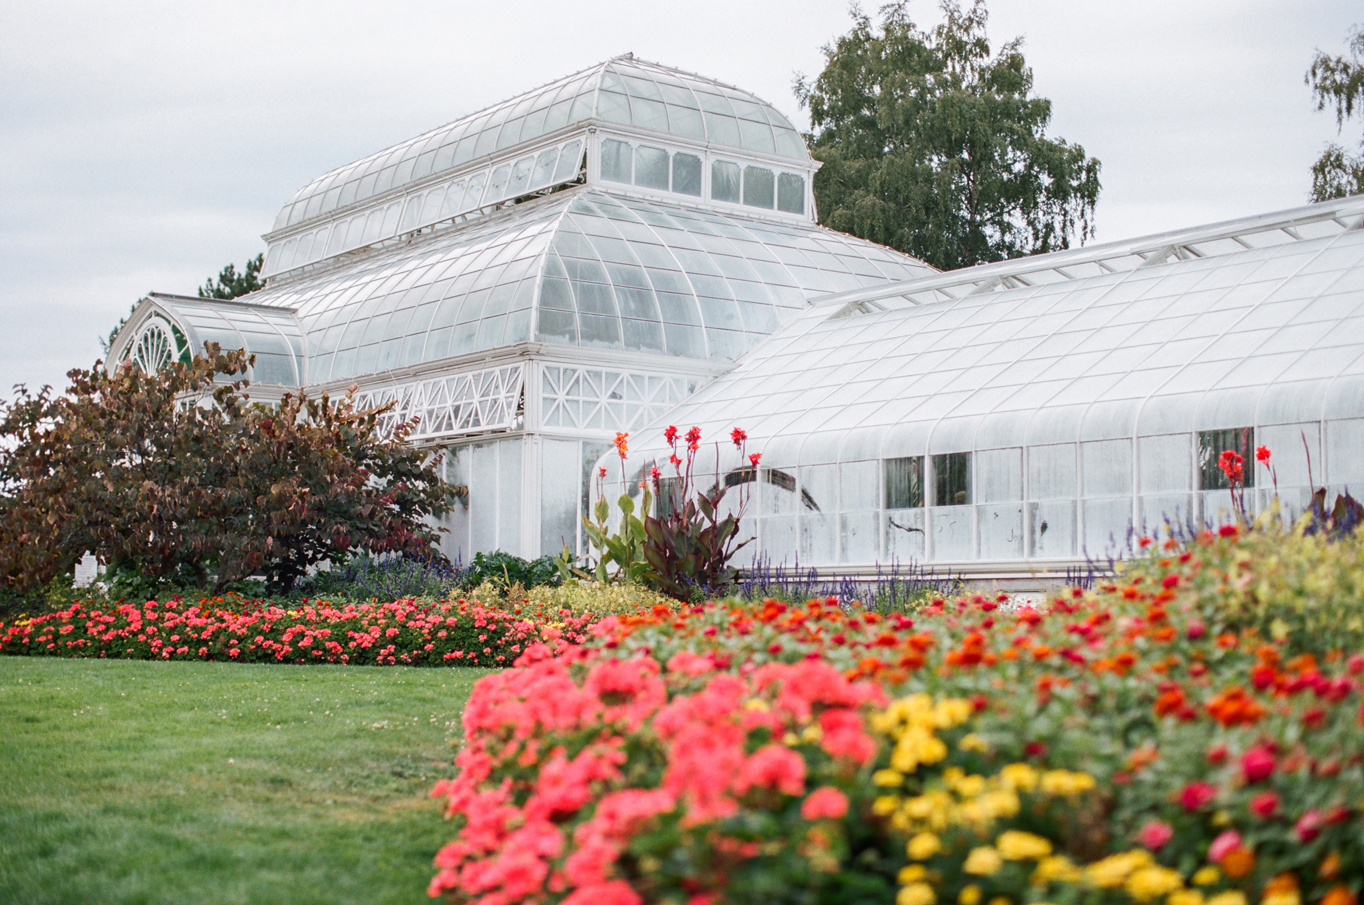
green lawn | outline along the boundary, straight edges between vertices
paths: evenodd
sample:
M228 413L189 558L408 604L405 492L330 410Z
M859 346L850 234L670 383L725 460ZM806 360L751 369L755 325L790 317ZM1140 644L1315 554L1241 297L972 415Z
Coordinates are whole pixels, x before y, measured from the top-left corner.
M435 779L449 775L462 705L482 670L174 663L0 657L0 903L424 903L432 856L449 837L437 804L425 796Z

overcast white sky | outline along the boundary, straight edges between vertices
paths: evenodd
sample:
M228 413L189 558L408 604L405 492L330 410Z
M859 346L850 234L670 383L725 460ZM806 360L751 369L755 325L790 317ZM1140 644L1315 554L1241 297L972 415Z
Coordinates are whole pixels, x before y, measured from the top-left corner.
M260 239L289 195L315 175L625 51L743 87L773 103L803 128L809 124L791 92L794 73L819 74L822 47L851 27L845 0L691 0L664 4L641 0L500 0L494 3L439 0L172 3L149 0L94 2L0 0L0 399L17 383L65 385L65 370L94 363L99 340L142 294L154 290L189 294L229 261L238 265L265 248ZM1021 34L1038 93L1053 100L1053 134L1079 144L1102 162L1103 190L1096 214L1099 242L1295 206L1307 200L1310 164L1337 133L1333 117L1315 111L1303 77L1315 48L1342 54L1350 25L1364 17L1355 0L1128 0L990 0L992 47ZM920 23L937 21L936 3L920 0L910 8ZM1358 142L1358 124L1345 137Z

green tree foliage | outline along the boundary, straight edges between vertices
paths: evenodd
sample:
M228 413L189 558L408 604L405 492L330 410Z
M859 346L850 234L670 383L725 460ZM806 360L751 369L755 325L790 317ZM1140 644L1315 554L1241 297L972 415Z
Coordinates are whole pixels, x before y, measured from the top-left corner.
M1349 58L1342 56L1331 57L1320 51L1314 57L1305 80L1312 90L1319 111L1334 108L1339 131L1358 109L1364 112L1364 26L1356 25L1348 42ZM1313 181L1311 200L1320 201L1364 193L1364 138L1361 138L1359 155L1352 155L1344 148L1334 143L1329 144L1321 156L1312 166Z
M356 410L351 394L339 400L286 394L276 407L251 403L243 378L249 359L240 350L224 353L213 343L189 365L177 362L150 376L131 364L70 371L71 386L64 395L20 389L15 401L0 406L0 585L22 593L70 570L87 550L115 569L158 580L206 584L211 573L218 587L262 573L276 589L288 590L309 566L324 560L339 563L354 551L435 556L436 533L423 519L447 511L451 491L426 454L405 444L411 422L383 436L377 420L383 409Z
M263 253L247 261L240 275L232 263L227 264L220 272L216 280L209 279L198 291L199 297L204 298L231 300L258 290L264 287L265 283L260 277L260 272L263 265Z
M1100 161L1085 156L1083 147L1044 135L1051 116L1051 101L1033 95L1033 77L1016 38L992 56L986 33L987 10L982 0L964 9L954 0L941 0L944 21L930 31L921 30L908 16L905 0L882 7L880 29L855 6L853 30L825 48L826 68L813 82L797 78L796 95L810 112L813 130L807 138L813 155L824 163L813 183L822 224L902 250L944 270L1065 248L1093 235L1093 214L1100 190Z

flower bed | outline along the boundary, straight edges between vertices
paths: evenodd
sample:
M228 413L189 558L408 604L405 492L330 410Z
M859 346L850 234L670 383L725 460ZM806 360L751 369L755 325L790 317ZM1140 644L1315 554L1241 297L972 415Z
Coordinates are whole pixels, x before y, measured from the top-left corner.
M530 901L588 903L797 901L985 905L1037 902L1160 902L1166 905L1357 905L1364 868L1364 655L1283 629L1266 633L1238 607L1218 610L1216 590L1233 596L1259 583L1272 597L1277 574L1250 553L1260 541L1231 529L1181 547L1168 544L1093 591L1072 590L1037 608L1006 609L985 596L938 601L915 614L884 617L814 600L806 605L715 603L604 619L586 643L556 651L532 643L512 669L481 680L467 706L456 776L433 789L453 819L453 841L438 854L430 893L481 905ZM1330 544L1296 546L1299 557L1336 561Z
M217 598L191 603L180 601L108 604L78 603L56 613L0 626L0 654L144 659L433 666L504 666L516 659L529 643L550 640L557 644L586 640L583 632L595 617L517 608L508 611L465 600L434 602L408 599L382 603L336 605L316 600L289 609L257 602Z

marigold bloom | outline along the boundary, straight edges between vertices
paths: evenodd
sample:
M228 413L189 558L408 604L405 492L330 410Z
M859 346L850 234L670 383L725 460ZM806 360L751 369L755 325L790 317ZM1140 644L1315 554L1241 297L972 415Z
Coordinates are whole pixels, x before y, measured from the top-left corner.
M911 859L918 861L926 860L941 850L941 842L938 836L932 833L924 832L916 835L908 841L906 848L907 854Z
M966 873L982 876L992 875L1003 867L1003 858L998 850L990 846L981 846L972 849L962 866L962 870Z
M1233 890L1223 892L1208 899L1205 905L1247 905L1247 900L1243 892Z
M1129 877L1124 885L1126 891L1139 901L1151 901L1183 888L1183 877L1177 870L1154 864L1138 868Z
M1007 830L996 839L995 845L1001 855L1008 860L1036 860L1052 854L1052 845L1048 840L1038 835L1016 830Z
M929 884L921 882L915 882L902 887L898 892L896 899L896 905L933 905L936 901L936 895Z
M959 905L979 905L982 897L982 892L979 886L975 884L968 884L962 889L958 895L958 901Z
M1358 905L1358 897L1342 882L1331 887L1322 899L1320 905Z
M1218 862L1226 876L1233 879L1240 879L1250 874L1254 868L1256 859L1252 851L1244 846L1238 845L1226 853Z

